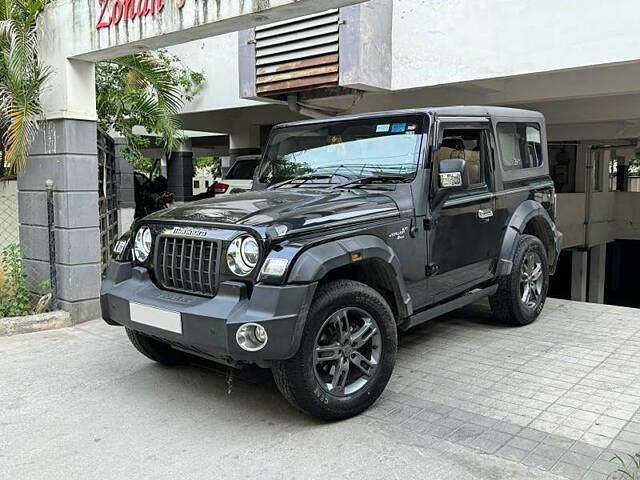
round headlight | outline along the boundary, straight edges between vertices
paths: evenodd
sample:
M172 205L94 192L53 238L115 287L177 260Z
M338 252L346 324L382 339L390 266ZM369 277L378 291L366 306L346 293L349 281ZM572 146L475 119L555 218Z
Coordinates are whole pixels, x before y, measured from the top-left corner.
M139 229L136 234L135 239L134 246L134 250L135 256L138 261L143 262L147 259L150 253L151 249L152 237L151 232L149 228L145 226Z
M236 275L241 276L245 276L251 273L259 261L260 251L257 241L252 236L242 236L233 240L229 246L227 252L227 263L231 271Z

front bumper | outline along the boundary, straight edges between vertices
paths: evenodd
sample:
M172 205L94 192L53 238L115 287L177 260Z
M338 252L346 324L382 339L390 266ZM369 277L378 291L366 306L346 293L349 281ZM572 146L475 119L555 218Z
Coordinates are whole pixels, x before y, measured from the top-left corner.
M146 269L139 267L133 267L131 263L114 261L109 266L101 291L102 318L110 325L121 325L167 342L178 348L203 356L228 363L243 362L255 363L290 358L298 349L307 314L317 283L276 286L256 284L249 298L246 284L239 282L224 282L220 284L217 295L209 298L161 290L152 282ZM181 313L182 335L132 321L130 315L130 302ZM240 348L235 339L237 329L243 324L250 322L261 324L267 331L269 340L263 349L250 353Z

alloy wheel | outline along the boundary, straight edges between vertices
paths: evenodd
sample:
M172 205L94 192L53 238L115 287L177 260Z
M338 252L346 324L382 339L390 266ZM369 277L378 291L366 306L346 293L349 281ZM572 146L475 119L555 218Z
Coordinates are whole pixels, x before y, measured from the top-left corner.
M377 323L373 317L362 309L355 307L347 307L339 310L326 319L320 329L315 339L313 361L316 378L325 391L336 396L345 396L350 395L364 388L374 376L379 364L381 355L381 334Z
M542 294L544 278L542 274L543 272L542 260L537 252L531 250L526 254L522 264L520 286L521 301L527 308L532 309L536 307L541 298Z

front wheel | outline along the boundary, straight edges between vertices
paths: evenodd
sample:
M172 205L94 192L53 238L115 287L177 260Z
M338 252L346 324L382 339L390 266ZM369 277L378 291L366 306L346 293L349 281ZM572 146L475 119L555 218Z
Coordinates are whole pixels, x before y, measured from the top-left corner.
M309 311L299 350L291 359L275 363L272 370L278 388L289 402L302 411L325 420L338 420L357 415L373 404L383 391L393 371L397 347L397 332L393 315L385 299L376 291L364 284L349 280L337 280L319 287Z
M549 281L548 262L546 251L543 244L537 237L530 235L522 235L516 249L510 274L499 279L498 291L489 298L492 311L495 317L505 323L520 326L526 325L536 320L543 308L546 298Z

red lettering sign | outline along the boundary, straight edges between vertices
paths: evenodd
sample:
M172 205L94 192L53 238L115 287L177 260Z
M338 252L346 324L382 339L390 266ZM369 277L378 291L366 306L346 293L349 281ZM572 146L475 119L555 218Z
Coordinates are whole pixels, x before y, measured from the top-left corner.
M106 28L112 25L116 25L121 21L127 21L161 12L164 8L164 0L98 0L100 11L99 17L96 25L96 29Z

